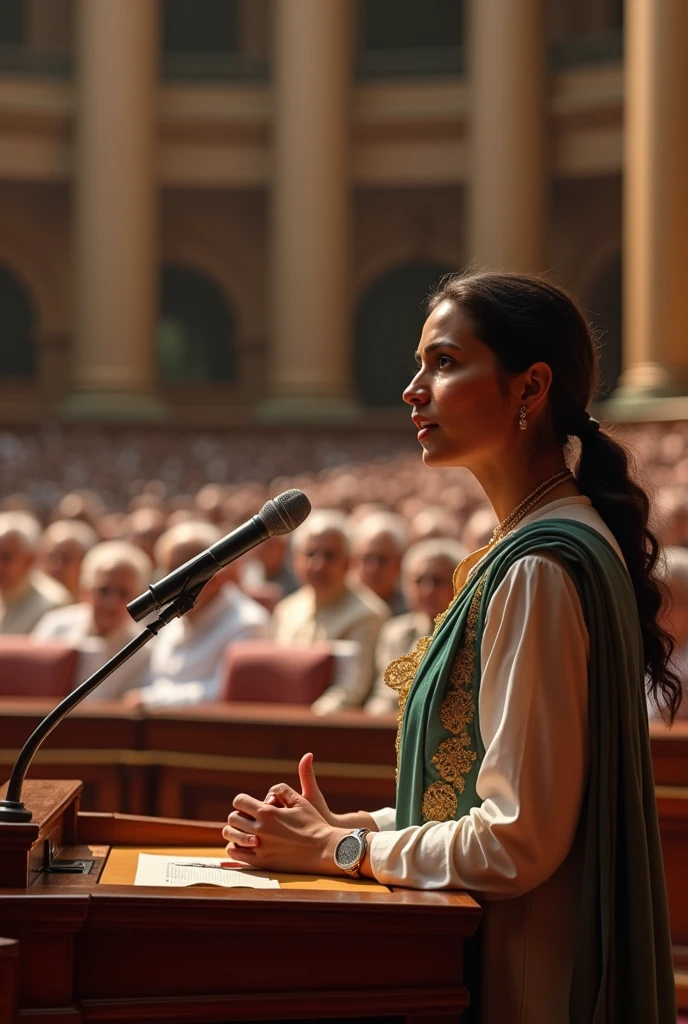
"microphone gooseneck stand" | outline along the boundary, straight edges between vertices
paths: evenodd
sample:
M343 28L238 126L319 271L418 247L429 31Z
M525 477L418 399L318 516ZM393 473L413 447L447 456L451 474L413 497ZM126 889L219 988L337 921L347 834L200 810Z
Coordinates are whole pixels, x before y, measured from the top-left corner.
M61 703L57 705L35 729L23 746L13 768L8 786L6 798L0 801L0 822L23 823L32 820L32 813L21 801L21 793L25 777L34 756L43 741L61 720L102 682L135 653L156 636L161 629L174 619L183 615L193 607L205 582L183 592L162 611L157 619L147 624L139 636L132 640L98 670L69 694Z

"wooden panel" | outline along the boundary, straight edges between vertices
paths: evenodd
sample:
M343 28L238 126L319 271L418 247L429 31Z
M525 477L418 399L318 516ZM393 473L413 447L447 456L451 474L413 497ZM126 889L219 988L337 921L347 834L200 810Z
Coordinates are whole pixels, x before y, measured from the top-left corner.
M679 721L670 729L666 729L661 723L653 723L650 728L652 754L655 782L659 786L673 786L688 787L688 721Z
M261 766L250 763L243 766L236 764L221 768L202 768L168 765L158 768L156 774L156 809L162 816L210 820L227 818L235 794L244 792L262 800L270 786L277 782L285 782L298 790L299 785L295 762L286 771L284 764L267 761ZM386 779L370 778L365 775L357 776L352 772L357 766L351 766L352 775L330 776L324 771L318 771L319 784L330 807L335 813L357 810L374 810L383 806L395 805L395 785L393 775Z
M128 715L114 705L77 709L50 735L48 744L38 753L29 777L53 779L75 777L83 779L82 809L129 812L203 819L225 817L233 795L242 790L262 798L271 784L282 780L297 786L296 766L302 753L313 751L320 785L333 810L372 809L394 803L395 717L371 718L355 711L324 719L301 708L270 705L222 704ZM41 701L0 701L0 771L8 776L17 752L27 735L51 706Z
M123 708L118 703L78 706L56 727L44 742L43 749L78 749L89 748L103 750L134 749L140 746L139 734L141 720L139 715ZM22 700L3 698L0 702L0 749L19 749L37 725L55 706L55 700L33 699Z
M5 1024L13 1024L17 1021L19 1008L19 943L14 939L0 938L0 1020Z
M73 973L74 939L86 920L89 902L87 893L65 891L54 894L10 893L6 890L0 890L0 914L4 934L20 941L20 1004L22 1008L43 1009L62 1007L74 1008Z
M27 822L0 824L0 886L27 886L35 875L42 869L46 848L57 849L64 843L73 843L75 839L79 795L82 787L79 781L48 781L29 780L24 783L22 798L27 809L32 811L33 818ZM0 799L7 796L7 784L0 786Z
M51 779L78 778L83 780L82 807L93 810L148 809L133 801L137 794L127 754L140 745L140 720L138 716L123 710L118 704L84 708L78 708L55 728L36 755L27 777L35 779ZM0 704L0 778L8 778L19 750L33 730L54 705L54 701L38 700L2 700Z
M172 711L151 710L143 721L144 738L143 747L148 750L191 752L249 758L273 758L297 761L304 752L312 751L317 761L373 764L391 766L395 763L394 741L396 733L396 716L371 717L359 712L348 712L329 717L316 716L308 710L284 705L254 704L214 704Z
M688 890L687 879L688 857L688 788L668 787L658 787L657 792L660 830L669 904L672 939L673 944L677 946L688 946Z
M78 839L80 843L87 844L125 845L136 846L151 845L214 845L223 826L221 822L211 822L189 821L131 815L83 812L78 815Z
M333 811L371 810L394 803L395 793L394 777L396 721L394 716L373 719L355 711L323 719L306 710L287 706L225 704L194 708L192 712L151 712L144 721L145 748L157 766L155 785L157 814L190 818L225 819L235 793L243 791L262 799L270 785L282 781L298 788L297 763L304 752L313 751L319 784Z
M338 881L336 892L329 888L262 890L155 889L97 882L107 847L74 847L64 851L72 856L92 852L99 864L86 876L43 876L31 888L0 890L0 915L6 935L20 939L21 1009L37 1022L55 1024L58 1020L121 1021L165 1020L166 1024L250 1019L303 1018L347 1014L460 1014L469 997L462 983L462 948L464 939L475 931L481 914L478 905L464 893L389 892L380 886ZM219 825L85 813L77 818L81 840L118 839L133 846L203 848L209 843L215 852ZM44 825L53 821L55 808L43 815ZM127 851L130 874L136 851ZM59 797L58 786L45 783L46 787Z
M292 1016L296 1007L313 1015L313 1003L329 1012L427 1012L438 1007L458 1014L467 999L460 986L462 937L475 926L477 909L470 900L459 913L460 904L445 902L448 894L421 894L341 893L269 890L250 893L229 890L209 897L178 890L154 897L149 890L103 887L92 896L90 916L78 950L78 987L92 1018L96 1006L112 999L134 1007L138 1001L169 1010L165 1020L179 1019L175 1005L213 999L233 1019L253 1002L252 1016ZM185 1016L185 1020L207 1019L196 1008L196 1016ZM355 948L355 956L343 953ZM136 968L145 962L145 972Z

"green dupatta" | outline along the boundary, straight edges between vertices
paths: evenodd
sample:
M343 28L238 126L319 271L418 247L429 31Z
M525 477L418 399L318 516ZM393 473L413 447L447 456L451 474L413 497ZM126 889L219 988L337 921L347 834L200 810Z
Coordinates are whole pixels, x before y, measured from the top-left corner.
M423 657L407 696L401 724L396 829L428 821L458 819L481 802L474 788L484 751L479 729L480 643L491 596L515 560L534 551L548 551L562 563L576 585L590 637L589 682L590 761L586 795L581 815L585 846L581 908L570 1004L572 1024L674 1024L676 1017L670 935L647 723L642 642L631 580L614 550L595 529L573 521L548 519L525 526L497 545L476 568L438 625L431 642L422 642L416 659Z

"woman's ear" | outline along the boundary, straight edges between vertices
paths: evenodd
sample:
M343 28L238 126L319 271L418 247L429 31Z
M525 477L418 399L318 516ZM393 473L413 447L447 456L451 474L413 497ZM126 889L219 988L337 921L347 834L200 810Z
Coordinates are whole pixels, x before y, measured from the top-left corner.
M519 387L518 402L526 406L529 414L542 407L546 400L552 383L552 369L546 362L536 362L523 374L519 376Z

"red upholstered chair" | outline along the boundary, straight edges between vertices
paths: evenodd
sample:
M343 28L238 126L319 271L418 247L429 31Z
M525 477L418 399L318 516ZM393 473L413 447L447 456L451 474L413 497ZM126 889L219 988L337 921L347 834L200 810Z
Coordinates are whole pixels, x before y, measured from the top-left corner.
M63 643L39 643L26 636L10 635L0 637L0 696L25 697L52 697L61 698L70 693L74 685L79 655L77 650Z
M283 703L309 705L326 690L332 681L334 669L334 656L329 644L319 643L307 648L287 648L275 645L268 641L248 641L228 647L225 658L224 686L220 688L221 699L232 701Z

